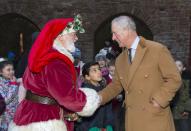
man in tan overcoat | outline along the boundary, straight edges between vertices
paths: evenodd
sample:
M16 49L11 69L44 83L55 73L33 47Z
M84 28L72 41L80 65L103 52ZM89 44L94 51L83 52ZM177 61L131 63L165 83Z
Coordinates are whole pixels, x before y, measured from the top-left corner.
M125 90L125 104L126 108L125 125L126 131L175 131L174 126L173 120L169 104L173 98L176 92L179 88L181 83L181 78L174 61L170 53L165 46L159 43L153 41L147 40L142 37L138 36L136 32L136 27L134 21L130 17L126 16L119 16L113 20L111 25L112 35L112 39L118 42L119 46L125 48L121 54L117 57L115 65L116 67L115 76L111 84L110 84L104 89L99 93L102 98L102 105L106 103L119 94L123 90ZM128 50L131 49L131 51Z

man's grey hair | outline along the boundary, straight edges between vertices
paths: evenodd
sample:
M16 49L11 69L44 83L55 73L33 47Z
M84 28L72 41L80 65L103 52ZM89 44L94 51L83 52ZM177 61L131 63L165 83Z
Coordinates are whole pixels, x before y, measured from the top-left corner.
M112 20L112 24L116 24L122 28L122 29L126 29L127 28L133 31L136 31L136 27L135 23L131 17L127 16L119 16L117 17Z

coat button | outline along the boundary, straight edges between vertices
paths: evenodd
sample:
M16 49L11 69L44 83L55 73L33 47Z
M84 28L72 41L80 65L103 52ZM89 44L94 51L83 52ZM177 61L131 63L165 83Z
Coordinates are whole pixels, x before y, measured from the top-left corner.
M138 93L141 94L144 92L141 90L139 90Z
M141 94L143 93L143 90L141 89L139 89L138 93Z
M120 80L124 79L122 78L124 77L120 77Z
M147 74L143 76L146 78L148 78L150 76Z
M126 94L129 94L128 90L127 92L126 90Z

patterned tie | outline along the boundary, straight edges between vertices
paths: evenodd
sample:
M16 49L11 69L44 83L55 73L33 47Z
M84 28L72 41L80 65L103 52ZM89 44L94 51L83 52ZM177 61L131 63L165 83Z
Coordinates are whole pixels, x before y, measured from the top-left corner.
M132 62L132 55L131 54L132 48L129 48L128 50L128 54L130 65Z

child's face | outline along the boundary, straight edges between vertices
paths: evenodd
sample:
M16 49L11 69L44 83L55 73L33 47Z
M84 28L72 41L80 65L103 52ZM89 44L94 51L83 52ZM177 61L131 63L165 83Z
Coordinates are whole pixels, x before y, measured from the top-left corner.
M115 66L109 66L109 73L113 78L115 70Z
M14 76L14 70L13 65L7 65L1 70L0 74L5 78L8 79L12 79Z
M89 75L86 75L86 79L90 81L92 83L96 83L102 80L102 75L99 65L95 65L91 66L89 71Z
M106 62L103 60L102 60L98 61L98 62L101 68L106 66Z

